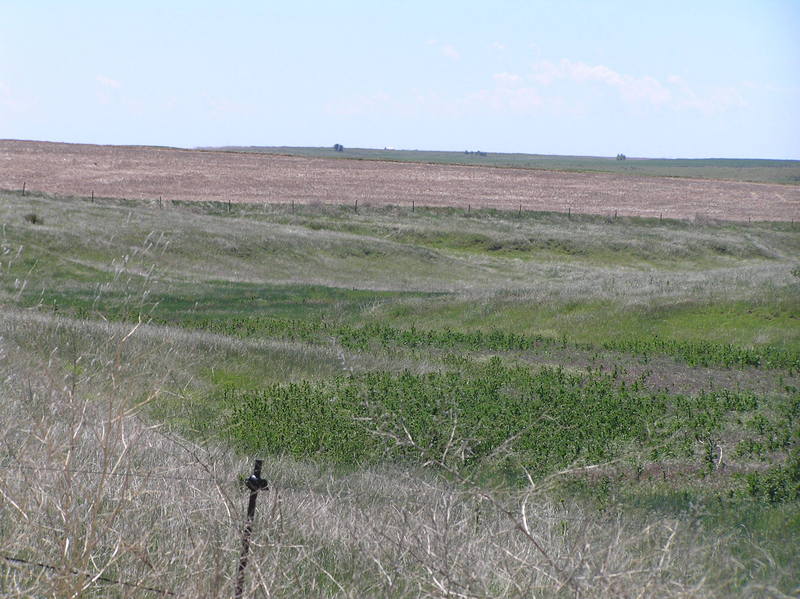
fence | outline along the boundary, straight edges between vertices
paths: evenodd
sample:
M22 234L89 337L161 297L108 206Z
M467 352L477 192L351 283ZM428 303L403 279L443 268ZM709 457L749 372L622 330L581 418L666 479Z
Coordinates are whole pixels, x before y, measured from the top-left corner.
M89 199L91 203L103 201L107 203L138 201L156 206L160 209L194 204L201 205L215 205L223 212L230 214L238 211L233 209L235 205L241 215L241 206L282 207L288 209L291 214L295 214L297 202L293 199L282 202L278 201L266 202L233 202L229 199L215 202L199 201L177 201L166 199L161 195L145 198L105 197L97 196L92 188L87 196L64 196L68 197ZM566 211L562 209L546 210L534 210L526 209L522 203L516 206L491 206L491 198L487 198L487 204L478 206L474 212L471 204L467 204L465 212L469 214L481 212L489 213L506 212L521 217L525 214L538 214L544 212L564 213L569 217L578 213L572 206L568 206ZM332 206L337 206L359 215L359 200L355 199L353 204L338 203L326 204ZM412 199L410 205L379 204L385 208L410 208L410 213L415 213L417 208L416 201ZM42 195L52 197L61 197L53 194L26 191L27 182L23 182L21 190L21 196ZM451 210L460 206L422 205L418 208ZM309 202L299 202L299 205L321 205L316 201ZM589 216L602 216L601 214L585 213ZM361 203L361 209L370 205ZM616 210L613 217L617 218Z
M608 206L603 209L580 211L570 199L564 204L550 208L530 208L522 204L492 204L493 199L498 202L500 198L486 198L487 203L476 207L476 212L480 211L489 214L506 213L515 214L521 219L523 215L552 214L563 214L570 220L573 215L580 216L601 218L610 223L622 218L658 219L659 223L664 221L664 212L654 210L646 214L634 209L623 212L613 206ZM82 198L89 199L93 203L102 199L108 202L137 202L149 203L163 209L168 205L175 206L195 203L217 205L229 214L234 212L233 205L242 206L284 207L293 215L296 210L296 199L288 199L284 201L271 201L233 202L231 199L207 202L165 200L162 195L136 198L114 197L96 198L94 189L90 189L88 196L70 195L64 197ZM729 221L728 219L695 213L694 215L667 216L667 220L679 222L710 223ZM420 208L452 210L462 209L468 214L473 214L472 205L468 203L465 210L463 205L451 205L431 204ZM60 197L55 194L47 194L43 192L31 191L27 188L27 182L23 181L20 189L3 189L12 193L21 192L22 197L33 195ZM326 205L338 206L359 215L359 200L355 199L353 204L335 202ZM410 205L378 204L385 208L410 208L410 213L416 213L416 200L411 200ZM306 198L306 202L300 201L300 205L320 205L320 202L312 198ZM795 218L786 219L779 219L789 224L793 231L795 228ZM748 216L746 222L752 225L754 217ZM768 220L762 216L755 222ZM744 215L740 221L731 221L744 224ZM362 208L371 206L362 202Z
M250 544L255 519L257 498L260 491L268 490L268 482L261 477L263 460L255 459L253 472L245 481L245 485L249 491L247 511L241 538L241 550L235 578L234 599L242 599L244 591L246 570L248 563ZM117 472L111 473L92 470L53 468L49 467L32 467L19 465L11 466L0 464L0 468L8 470L24 470L38 472L57 472L70 474L116 476L134 478L180 480L185 481L217 483L211 478L184 477L161 474L129 472ZM89 572L85 572L72 568L68 573L78 576L89 578L93 580L144 591L163 596L178 596L177 592L166 589L143 585ZM0 554L0 558L11 564L55 572L64 570L55 565L39 561L35 561L12 555Z

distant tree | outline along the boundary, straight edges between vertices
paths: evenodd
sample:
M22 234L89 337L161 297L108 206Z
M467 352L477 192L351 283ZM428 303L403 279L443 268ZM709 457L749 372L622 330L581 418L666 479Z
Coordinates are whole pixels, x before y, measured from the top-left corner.
M333 149L338 152L342 152L344 151L344 147L340 144L336 143L338 144L334 144Z
M627 160L625 154L620 153L616 155L616 160L621 161Z

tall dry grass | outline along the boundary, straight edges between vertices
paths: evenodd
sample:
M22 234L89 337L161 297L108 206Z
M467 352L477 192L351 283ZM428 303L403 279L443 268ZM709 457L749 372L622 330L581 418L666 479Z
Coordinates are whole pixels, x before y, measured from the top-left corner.
M424 370L427 365L378 356L352 356L336 345L314 347L275 341L245 341L169 327L81 321L5 306L0 318L0 592L8 597L152 597L161 591L181 597L231 597L248 492L239 481L250 472L253 456L240 456L223 447L190 441L149 418L151 406L180 406L205 389L197 370L244 356L290 380L315 370L322 376L353 369L410 367ZM703 534L692 521L598 510L574 501L560 502L547 484L520 489L492 488L418 469L387 465L340 473L317 463L269 456L263 471L272 488L260 498L245 596L382 597L724 597L730 595L732 575L747 567L736 562L727 541ZM84 238L87 261L100 244L112 248L86 264L113 272L120 291L136 299L153 289L152 266L165 286L173 277L192 281L219 277L264 282L291 280L381 289L459 290L465 299L504 298L510 285L522 301L564 301L577 297L625 299L633 303L720 293L749 298L785 280L790 266L781 260L769 265L744 263L715 270L650 271L575 263L549 264L450 253L336 231L318 231L295 224L272 224L139 208L78 206L73 214L55 200L40 200L47 232L10 227L4 274L33 249L56 262L60 251ZM102 216L100 241L87 235L87 209ZM276 244L284 250L278 265L266 270L261 259ZM197 239L214 244L224 257L209 265ZM355 240L382 258L351 256ZM769 589L751 587L743 592L754 597L781 596ZM28 280L21 276L14 294L20 296ZM109 255L122 256L122 265L106 260Z
M5 194L0 205L0 261L7 276L18 252L39 265L90 269L97 278L101 272L115 273L115 284L109 287L121 293L168 289L171 282L227 281L260 284L308 284L386 291L440 292L488 295L520 291L536 299L559 301L605 299L641 302L662 299L666 301L718 298L757 298L764 286L782 288L794 281L789 273L800 249L797 233L755 224L752 228L702 224L666 223L659 225L632 220L610 224L596 219L573 221L558 215L539 215L518 219L508 212L473 217L434 212L413 213L397 209L374 209L355 214L324 205L303 207L303 213L289 214L283 206L238 206L232 216L202 204L189 207L161 209L146 205L90 204L84 201ZM79 286L46 269L26 283L37 290L51 275L59 287ZM33 209L45 220L42 226L25 225L22 214ZM482 239L487 243L469 246L473 238ZM14 271L23 284L27 274ZM120 283L130 281L130 290Z
M49 352L33 352L21 342L25 319L15 325L2 318L0 350L0 506L0 592L9 597L158 597L158 589L183 597L231 597L247 495L239 479L249 473L251 460L222 448L192 443L146 419L146 407L175 389L172 379L137 376L149 364L170 358L139 338L142 328L110 328L106 340L27 324L30 339L49 344ZM486 488L467 481L448 480L429 471L388 466L337 473L322 465L272 456L264 467L271 489L261 496L245 596L390 597L506 597L521 596L620 597L677 597L724 596L724 584L706 569L716 559L729 560L724 539L710 544L688 522L601 512L578 503L556 501L546 486L522 489Z

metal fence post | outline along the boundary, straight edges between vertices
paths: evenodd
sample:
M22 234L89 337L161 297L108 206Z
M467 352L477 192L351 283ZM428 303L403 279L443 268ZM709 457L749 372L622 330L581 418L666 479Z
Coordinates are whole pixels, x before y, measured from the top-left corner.
M242 546L237 573L235 590L234 599L241 599L244 590L245 572L248 560L250 541L255 513L257 496L259 491L268 489L268 485L267 481L261 478L261 472L263 460L256 459L254 466L253 473L245 482L246 486L250 489L249 501L247 511L247 516L242 534Z

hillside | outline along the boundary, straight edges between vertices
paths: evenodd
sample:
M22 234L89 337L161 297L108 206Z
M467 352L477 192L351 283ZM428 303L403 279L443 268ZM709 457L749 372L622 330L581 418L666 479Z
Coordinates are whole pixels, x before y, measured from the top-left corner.
M1 570L0 591L11 596L150 596L145 587L188 597L230 597L248 492L238 482L261 456L270 488L260 502L247 590L272 596L622 596L639 594L672 597L786 596L798 589L796 536L800 533L798 484L800 380L800 231L790 222L739 223L451 207L220 202L68 197L25 191L0 194L0 492L0 550L7 559Z

